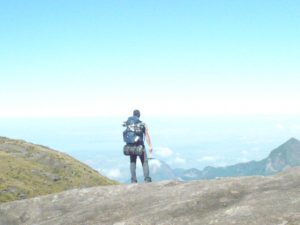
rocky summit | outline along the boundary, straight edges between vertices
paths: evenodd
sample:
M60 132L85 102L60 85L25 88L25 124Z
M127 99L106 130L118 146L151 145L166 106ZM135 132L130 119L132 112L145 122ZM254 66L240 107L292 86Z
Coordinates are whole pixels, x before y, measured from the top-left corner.
M99 225L182 225L207 225L211 224L216 225L296 225L300 224L300 168L296 167L272 176L257 176L226 178L221 178L213 180L188 181L165 181L146 184L138 184L106 186L71 190L55 194L0 204L0 225L7 225Z

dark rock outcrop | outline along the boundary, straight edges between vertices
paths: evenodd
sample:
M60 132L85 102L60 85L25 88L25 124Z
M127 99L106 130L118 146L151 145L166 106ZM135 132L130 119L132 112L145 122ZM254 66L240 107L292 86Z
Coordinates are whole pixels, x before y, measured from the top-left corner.
M300 168L297 167L276 175L264 177L263 176L247 177L224 178L208 181L208 180L184 182L174 181L168 181L146 184L139 184L96 187L84 189L77 189L46 196L0 204L0 225L27 225L31 224L40 225L133 225L139 224L144 225L207 225L211 224L216 225L300 225Z

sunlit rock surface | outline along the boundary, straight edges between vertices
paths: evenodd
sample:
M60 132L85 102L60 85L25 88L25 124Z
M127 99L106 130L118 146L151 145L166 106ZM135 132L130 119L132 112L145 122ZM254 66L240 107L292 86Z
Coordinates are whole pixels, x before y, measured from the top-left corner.
M174 181L165 181L154 183L96 187L83 189L78 189L36 198L0 204L0 225L15 225L19 224L26 225L81 225L104 224L126 225L149 224L155 225L160 224L173 225L184 224L206 225L213 224L228 225L232 224L243 225L255 224L260 225L295 225L300 224L300 168L296 167L279 174L271 176L266 176L225 178L214 180L208 180L184 182Z

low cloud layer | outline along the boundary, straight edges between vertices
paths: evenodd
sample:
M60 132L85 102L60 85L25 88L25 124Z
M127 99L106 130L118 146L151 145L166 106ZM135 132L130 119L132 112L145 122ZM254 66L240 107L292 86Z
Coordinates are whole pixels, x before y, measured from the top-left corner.
M204 162L215 162L217 160L216 157L212 156L205 156L200 158L197 160L197 161L201 163Z
M166 147L159 147L155 149L155 154L160 157L165 158L172 156L174 153L170 148Z

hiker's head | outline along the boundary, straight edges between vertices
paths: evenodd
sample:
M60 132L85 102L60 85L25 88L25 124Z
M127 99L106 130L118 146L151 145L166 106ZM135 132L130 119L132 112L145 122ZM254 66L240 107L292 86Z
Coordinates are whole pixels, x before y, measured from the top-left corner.
M136 110L133 111L133 116L135 116L139 118L140 116L140 111L136 109Z

